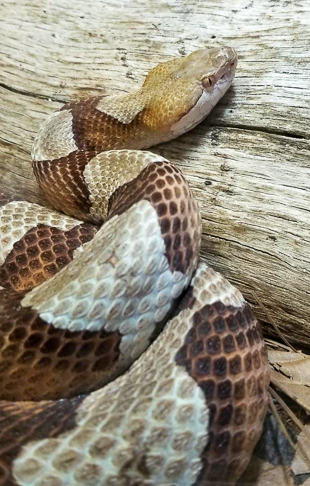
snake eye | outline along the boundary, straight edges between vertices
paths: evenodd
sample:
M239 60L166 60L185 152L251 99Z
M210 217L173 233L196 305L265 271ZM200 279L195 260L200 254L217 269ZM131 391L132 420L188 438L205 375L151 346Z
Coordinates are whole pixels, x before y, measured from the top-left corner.
M204 77L202 80L202 84L204 88L207 88L213 86L215 83L215 76L211 75L211 76Z

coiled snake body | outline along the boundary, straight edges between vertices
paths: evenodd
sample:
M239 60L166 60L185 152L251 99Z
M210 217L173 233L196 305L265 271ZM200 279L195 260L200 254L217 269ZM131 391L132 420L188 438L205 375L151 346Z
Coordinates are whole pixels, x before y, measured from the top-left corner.
M200 215L186 180L179 169L160 156L139 150L173 138L196 126L211 110L232 83L237 59L233 48L199 50L186 57L161 64L150 72L140 90L130 95L92 98L69 104L48 119L38 133L33 149L34 173L50 205L68 215L21 201L3 192L0 201L2 263L0 270L0 485L59 486L71 485L112 486L233 485L246 466L259 436L266 411L269 374L266 352L259 325L239 291L205 264L198 262L201 232ZM159 334L172 311L174 316Z

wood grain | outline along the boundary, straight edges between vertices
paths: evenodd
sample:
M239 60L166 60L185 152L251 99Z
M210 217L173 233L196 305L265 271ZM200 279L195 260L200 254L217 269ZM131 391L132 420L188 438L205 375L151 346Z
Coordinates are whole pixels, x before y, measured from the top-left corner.
M8 187L31 201L43 201L31 172L30 151L34 136L41 122L67 100L88 95L129 92L140 86L146 73L159 62L206 46L229 45L236 48L240 61L233 87L208 119L193 131L174 141L156 148L158 152L182 167L194 190L202 210L204 227L202 257L239 287L254 305L257 315L266 323L265 330L271 332L272 328L268 323L272 318L291 340L310 346L310 161L309 122L310 76L310 4L307 0L291 1L210 0L205 2L194 0L121 0L117 2L98 0L72 2L68 0L19 0L0 3L0 187ZM257 298L264 303L269 315L258 304Z

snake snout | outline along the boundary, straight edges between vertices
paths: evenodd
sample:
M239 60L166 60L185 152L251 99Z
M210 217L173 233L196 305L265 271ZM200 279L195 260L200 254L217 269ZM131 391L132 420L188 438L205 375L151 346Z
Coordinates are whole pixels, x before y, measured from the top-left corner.
M226 46L215 49L212 49L210 53L210 57L213 70L214 70L214 74L217 80L219 80L224 77L229 73L231 74L231 78L233 78L236 69L238 58L236 51L233 48Z
M230 66L235 68L237 65L238 60L238 56L234 48L228 47L226 46L222 48L222 54L227 58L227 62L231 65Z

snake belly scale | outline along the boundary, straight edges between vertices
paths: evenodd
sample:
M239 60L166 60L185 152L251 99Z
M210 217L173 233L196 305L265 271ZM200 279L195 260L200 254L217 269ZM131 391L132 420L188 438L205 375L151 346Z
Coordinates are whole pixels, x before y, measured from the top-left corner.
M199 260L201 220L197 204L180 169L158 155L142 150L181 135L202 121L228 89L234 76L238 56L232 48L225 47L195 51L186 57L159 64L148 75L142 87L132 94L90 98L68 104L48 118L38 132L32 154L34 172L39 185L52 209L25 202L6 192L0 194L0 486L189 486L234 485L247 465L260 434L267 408L269 376L268 361L260 326L239 291L220 275Z

